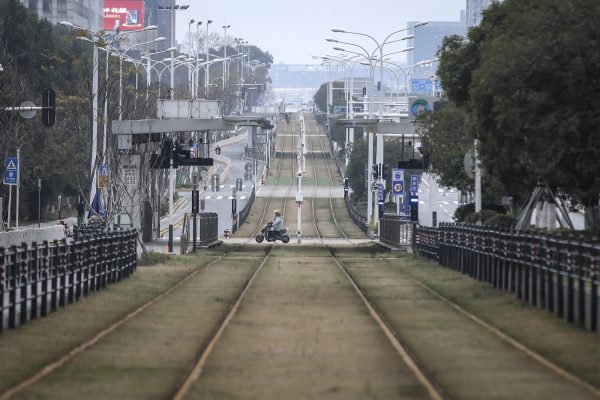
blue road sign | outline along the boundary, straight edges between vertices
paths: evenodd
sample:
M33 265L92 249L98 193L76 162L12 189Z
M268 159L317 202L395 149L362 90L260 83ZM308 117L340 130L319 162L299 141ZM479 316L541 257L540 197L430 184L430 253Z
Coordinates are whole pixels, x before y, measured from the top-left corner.
M416 193L418 192L419 182L419 176L417 175L411 175L411 182L410 191L414 193Z
M18 177L19 163L17 157L7 157L5 164L5 171L3 183L6 185L17 185Z
M433 84L431 79L425 79L415 78L411 80L411 85L412 93L432 93ZM438 80L435 81L436 87L436 91L441 91L441 82Z
M108 165L99 165L98 170L98 174L101 176L108 176L109 174L109 169Z
M397 196L399 196L404 194L404 170L402 169L393 169L392 172L392 195Z

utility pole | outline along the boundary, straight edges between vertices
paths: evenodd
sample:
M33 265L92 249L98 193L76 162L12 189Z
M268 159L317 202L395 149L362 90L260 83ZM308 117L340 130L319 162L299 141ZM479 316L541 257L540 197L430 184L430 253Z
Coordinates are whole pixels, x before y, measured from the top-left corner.
M40 228L41 224L41 186L42 182L41 178L38 178L38 228Z
M474 146L474 150L475 172L475 213L480 212L482 208L481 191L481 169L479 164L478 153L479 140L475 138Z
M16 196L16 223L15 225L17 230L19 227L19 202L20 180L20 170L21 166L20 159L20 148L17 148L17 164L18 162L17 175Z

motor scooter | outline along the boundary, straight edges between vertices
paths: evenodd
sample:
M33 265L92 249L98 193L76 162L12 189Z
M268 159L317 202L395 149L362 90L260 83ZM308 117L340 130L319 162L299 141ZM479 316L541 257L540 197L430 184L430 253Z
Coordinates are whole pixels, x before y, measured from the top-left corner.
M271 226L272 226L272 222L268 222L270 223L265 224L261 231L255 238L256 242L262 243L266 238L267 242L274 242L278 240L282 241L284 243L288 243L290 239L287 229L283 229L276 234L275 232L270 230Z

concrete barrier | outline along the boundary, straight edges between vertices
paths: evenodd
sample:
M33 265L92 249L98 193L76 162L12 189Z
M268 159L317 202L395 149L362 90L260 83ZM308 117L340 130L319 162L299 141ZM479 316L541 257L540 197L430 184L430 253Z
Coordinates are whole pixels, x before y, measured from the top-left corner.
M23 243L27 243L49 241L58 240L65 237L63 225L56 224L54 225L37 228L37 225L22 227L18 230L5 232L0 232L0 247L8 248L13 245L19 246ZM76 223L76 218L68 218L63 220L71 227Z

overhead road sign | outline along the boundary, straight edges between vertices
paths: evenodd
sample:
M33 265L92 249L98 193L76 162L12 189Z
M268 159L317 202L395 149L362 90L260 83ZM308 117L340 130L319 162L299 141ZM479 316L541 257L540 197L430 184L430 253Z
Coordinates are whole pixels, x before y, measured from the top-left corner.
M112 121L112 133L119 135L128 135L158 133L183 132L206 131L220 131L232 128L234 124L228 124L221 118L214 118L210 119L181 119L159 120L159 119Z

